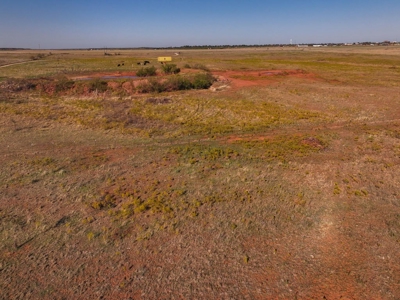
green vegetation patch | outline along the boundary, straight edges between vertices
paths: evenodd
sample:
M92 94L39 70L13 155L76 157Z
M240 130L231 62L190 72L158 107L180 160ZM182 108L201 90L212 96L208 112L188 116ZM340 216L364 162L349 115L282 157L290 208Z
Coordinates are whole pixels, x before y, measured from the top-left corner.
M211 70L206 66L203 64L195 63L191 65L189 64L185 64L184 67L190 69L197 69L202 70L208 72Z
M144 77L155 76L156 74L156 68L153 66L149 67L141 68L136 72L136 76L140 77Z
M248 154L252 149L255 153L259 153L260 157L268 161L278 160L279 161L286 161L292 158L306 156L312 153L319 152L327 147L327 143L321 137L317 137L296 135L283 135L264 139L262 140L239 140L234 142L234 144L239 145L245 149Z
M142 82L137 86L136 91L140 93L158 93L176 91L180 90L201 89L206 89L210 87L216 79L209 73L199 73L199 74L184 76L180 76L176 75L165 78L150 78L147 80Z
M150 103L139 101L134 102L130 112L147 119L155 119L178 125L181 131L170 134L223 134L237 132L241 133L262 131L272 127L304 121L312 122L320 120L323 116L321 113L297 108L289 108L280 104L255 98L251 100L247 97L234 96L229 98L208 95L196 97L188 95L176 101L172 101L163 105L154 105Z
M166 74L178 74L180 72L180 68L178 68L176 64L163 64L161 67L163 72Z

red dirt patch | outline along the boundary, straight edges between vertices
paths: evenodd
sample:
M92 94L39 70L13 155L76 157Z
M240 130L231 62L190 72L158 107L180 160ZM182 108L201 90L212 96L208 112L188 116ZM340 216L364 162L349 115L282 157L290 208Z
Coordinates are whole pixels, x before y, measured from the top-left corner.
M212 73L217 77L218 81L231 83L232 87L237 88L247 87L254 86L260 86L272 84L278 81L283 78L288 77L304 79L308 79L315 80L316 78L314 74L305 72L304 70L260 70L256 71L217 71Z

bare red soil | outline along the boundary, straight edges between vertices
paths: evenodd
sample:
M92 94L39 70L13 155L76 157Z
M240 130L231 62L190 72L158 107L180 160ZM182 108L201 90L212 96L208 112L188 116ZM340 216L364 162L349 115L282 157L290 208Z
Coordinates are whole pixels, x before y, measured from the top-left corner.
M316 80L316 76L314 74L308 73L302 70L262 70L254 71L246 70L244 71L219 71L213 72L213 75L217 76L218 80L222 82L226 82L231 84L233 88L239 89L244 87L248 87L263 86L272 84L278 82L287 77L290 78L295 78L312 80Z

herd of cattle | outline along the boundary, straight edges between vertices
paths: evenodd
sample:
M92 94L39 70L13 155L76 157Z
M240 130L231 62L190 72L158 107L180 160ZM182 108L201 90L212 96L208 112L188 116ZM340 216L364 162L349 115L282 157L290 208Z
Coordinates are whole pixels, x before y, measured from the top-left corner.
M137 65L145 65L150 64L150 61L146 61L148 60L141 62L137 62ZM124 63L121 63L116 66L119 66L117 67L124 66Z

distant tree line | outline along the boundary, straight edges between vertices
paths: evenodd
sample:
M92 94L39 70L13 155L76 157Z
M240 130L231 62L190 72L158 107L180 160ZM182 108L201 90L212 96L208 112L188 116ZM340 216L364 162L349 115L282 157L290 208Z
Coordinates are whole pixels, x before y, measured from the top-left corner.
M295 47L299 45L307 46L318 45L331 46L354 45L384 45L382 46L400 44L399 42L387 41L379 42L375 42L363 41L365 42L343 43L303 43L281 44L251 44L229 45L191 45L164 47L133 47L111 48L106 49L110 51L121 50L153 50L192 49L219 49L242 48L252 48L275 47ZM104 48L69 48L67 49L58 49L61 50L104 50ZM0 51L23 50L33 50L28 48L0 48ZM105 50L105 55L112 55L106 51ZM120 53L115 53L114 55L120 55Z
M7 51L22 50L32 50L29 48L0 48L0 51Z

